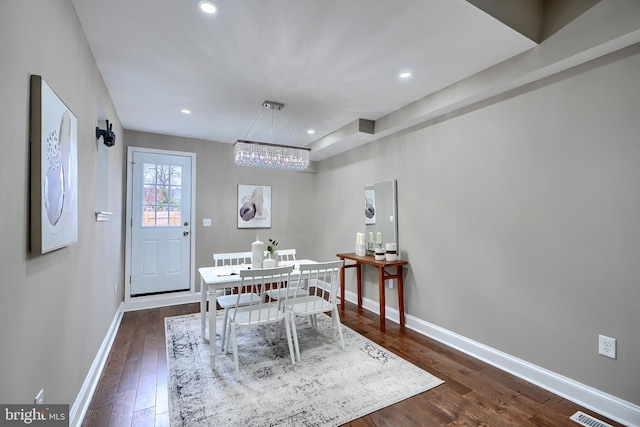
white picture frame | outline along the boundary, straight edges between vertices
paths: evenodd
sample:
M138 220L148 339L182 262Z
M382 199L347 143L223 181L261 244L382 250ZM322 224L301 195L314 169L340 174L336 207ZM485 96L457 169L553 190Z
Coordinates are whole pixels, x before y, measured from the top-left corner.
M263 185L256 185L238 184L238 194L236 215L237 217L237 226L239 229L244 228L271 228L271 186Z
M30 81L31 90L30 107L31 182L31 253L44 254L67 246L78 241L77 158L77 118L40 75L32 75Z

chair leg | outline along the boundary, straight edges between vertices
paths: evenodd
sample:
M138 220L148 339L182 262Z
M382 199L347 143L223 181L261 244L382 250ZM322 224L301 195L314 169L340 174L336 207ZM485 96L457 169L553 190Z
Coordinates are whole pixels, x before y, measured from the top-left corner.
M229 346L229 342L231 335L231 324L232 320L227 316L227 320L225 323L225 332L226 336L225 340L225 344L224 346L226 350L226 353L229 354L230 352Z
M336 337L336 333L339 328L339 320L338 322L335 316L335 315L332 315L331 319L332 338L335 339ZM332 314L335 313L334 312L333 308L332 310Z
M334 305L333 310L332 317L335 317L335 319L340 339L341 345L343 351L345 350L345 346L344 341L342 327L340 319L338 310L337 305Z
M228 339L227 332L228 311L227 307L224 310L223 331L221 341L221 349L224 354L224 352L226 347L225 345L227 337Z
M291 313L290 322L291 320L292 329L291 333L292 333L297 359L298 362L300 362L300 356L299 343L297 333L297 328L295 323L296 317L294 313Z
M207 309L206 311L207 303L207 291L201 289L201 299L200 303L201 319L201 334L202 338L206 341L207 339L205 335L206 323L206 319Z
M287 337L287 341L291 359L292 365L295 365L294 353L294 349L292 343L291 331L290 324L290 317L286 315L285 316L283 320L285 324L285 326Z
M238 354L237 343L236 328L235 323L231 323L230 328L231 326L230 336L229 338L231 339L232 343L234 362L236 376L238 379L239 375L239 365Z

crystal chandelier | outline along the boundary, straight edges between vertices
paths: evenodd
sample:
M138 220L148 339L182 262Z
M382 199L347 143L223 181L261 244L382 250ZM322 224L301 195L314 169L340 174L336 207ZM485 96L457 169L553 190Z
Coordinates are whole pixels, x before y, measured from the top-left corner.
M235 164L244 166L270 168L296 170L306 169L309 164L309 148L290 146L252 141L246 140L238 140L234 145ZM285 104L268 101L264 101L262 105L263 108L247 133L247 136L261 115L266 109L281 111ZM284 120L287 125L295 137L295 135L285 118Z
M309 162L309 149L250 141L238 140L234 145L235 163L242 166L263 167L270 168L299 170L308 168Z

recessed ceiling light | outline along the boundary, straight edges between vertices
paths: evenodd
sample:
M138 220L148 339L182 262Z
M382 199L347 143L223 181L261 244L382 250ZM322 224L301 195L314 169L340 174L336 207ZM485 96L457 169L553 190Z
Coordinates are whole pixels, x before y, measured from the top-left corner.
M198 3L198 6L203 12L208 14L212 14L216 13L218 8L215 3L209 0L198 0L197 5Z
M187 109L181 109L181 111L180 109L181 113L186 114L191 114L191 110Z
M307 130L307 132L310 136L311 135L315 134L315 130L314 129L311 129Z
M402 79L407 79L412 76L412 73L409 71L404 71L400 73L399 76Z

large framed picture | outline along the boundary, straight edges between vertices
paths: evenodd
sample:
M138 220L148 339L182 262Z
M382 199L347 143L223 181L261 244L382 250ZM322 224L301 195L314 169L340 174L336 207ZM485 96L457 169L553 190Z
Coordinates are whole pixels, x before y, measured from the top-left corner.
M238 184L238 203L237 214L238 228L271 228L271 186L252 185Z
M77 165L77 118L46 82L39 75L32 75L30 82L30 135L31 157L31 252L43 254L69 245L78 241Z

